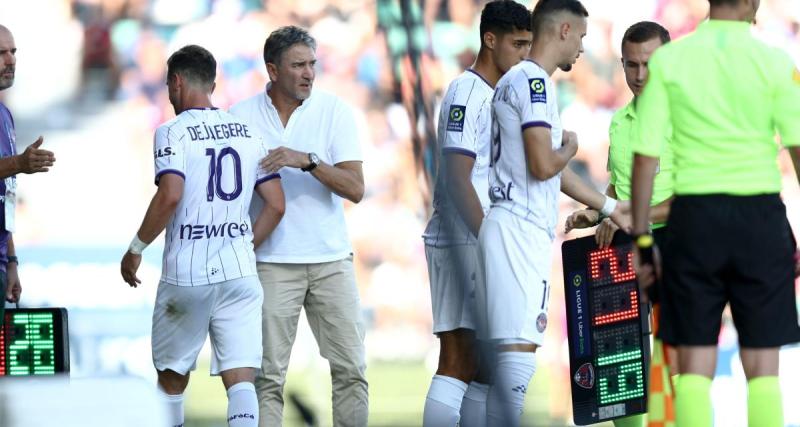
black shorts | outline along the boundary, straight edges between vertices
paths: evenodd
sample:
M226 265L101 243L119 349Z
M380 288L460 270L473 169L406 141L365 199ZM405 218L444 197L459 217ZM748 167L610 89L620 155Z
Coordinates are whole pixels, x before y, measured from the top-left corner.
M652 286L648 289L648 298L652 304L658 304L660 300L660 296L663 291L661 289L663 286L663 276L662 280L658 281ZM664 226L656 229L652 231L653 238L656 245L662 251L666 241L666 236L668 227Z
M800 331L796 301L793 256L796 246L786 215L785 207L777 194L750 196L710 195L675 197L668 220L669 228L662 250L664 281L661 291L661 319L658 336L665 342L674 345L717 345L723 309L729 302L741 346L751 348L777 347L800 341Z

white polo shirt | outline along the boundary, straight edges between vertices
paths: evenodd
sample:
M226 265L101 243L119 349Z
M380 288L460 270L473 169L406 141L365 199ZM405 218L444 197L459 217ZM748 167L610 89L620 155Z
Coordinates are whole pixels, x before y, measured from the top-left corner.
M352 250L347 233L342 199L321 183L309 172L304 172L299 169L284 167L279 171L286 202L285 214L275 230L256 250L257 262L292 263L297 264L329 262L343 259L351 254ZM316 153L322 161L330 165L348 161L362 161L362 157L355 120L352 110L336 96L316 89L292 114L284 128L277 111L267 93L270 83L266 90L231 107L230 112L246 120L260 132L270 147L283 146L299 151ZM253 220L260 210L262 202L260 198L254 198L249 211Z

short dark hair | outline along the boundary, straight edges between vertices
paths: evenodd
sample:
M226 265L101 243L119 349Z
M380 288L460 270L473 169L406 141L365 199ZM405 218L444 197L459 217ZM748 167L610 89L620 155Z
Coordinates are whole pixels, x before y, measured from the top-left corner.
M626 42L635 43L643 43L651 40L655 38L659 38L662 44L666 44L672 40L667 29L655 22L649 21L642 21L633 25L626 30L622 39L622 47Z
M531 13L525 6L513 0L498 0L487 3L481 12L480 25L480 35L482 44L485 33L491 32L497 35L502 35L510 33L514 31L531 31Z
M560 12L567 12L579 17L588 17L589 15L587 10L579 0L539 0L534 9L531 16L533 32L535 36L540 34L545 23L554 14Z
M216 61L211 53L203 47L196 45L187 45L172 54L167 61L167 77L171 78L178 74L192 83L208 87L213 86L216 75Z
M316 41L307 31L299 27L290 25L278 28L271 33L265 42L263 50L263 56L265 65L268 63L279 64L283 53L294 45L300 43L309 47L313 50L316 50Z

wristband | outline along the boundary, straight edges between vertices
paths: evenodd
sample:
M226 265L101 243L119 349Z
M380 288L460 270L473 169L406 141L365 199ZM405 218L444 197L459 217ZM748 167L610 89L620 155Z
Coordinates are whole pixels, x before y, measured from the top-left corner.
M18 265L19 264L18 257L14 255L8 255L7 258L7 263L14 263Z
M136 234L130 244L128 251L135 255L141 255L143 251L149 244L145 243L138 238L138 234Z
M611 215L614 211L616 208L617 204L617 200L614 199L610 197L606 196L606 198L602 208L600 211L602 215L607 217Z

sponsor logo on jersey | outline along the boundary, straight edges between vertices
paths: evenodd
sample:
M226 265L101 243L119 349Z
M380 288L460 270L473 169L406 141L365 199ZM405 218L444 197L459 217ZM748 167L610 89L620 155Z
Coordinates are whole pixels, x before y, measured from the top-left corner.
M462 132L465 116L466 107L459 105L451 105L448 117L447 130L450 131Z
M207 239L217 237L222 237L237 238L245 235L249 228L247 223L230 223L226 222L221 224L182 224L179 229L180 235L180 239L191 240Z
M546 103L547 101L546 87L544 79L540 78L534 78L529 80L531 103Z
M165 148L160 148L155 151L154 153L154 157L159 158L171 156L176 154L175 153L172 147L163 147Z
M594 369L592 363L586 363L578 368L573 377L576 384L580 387L585 389L589 389L593 388L595 380Z

